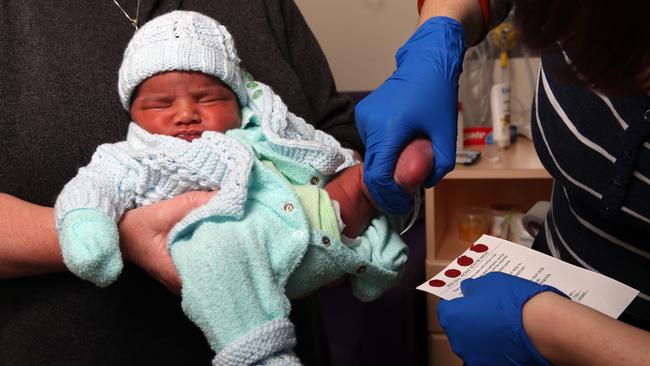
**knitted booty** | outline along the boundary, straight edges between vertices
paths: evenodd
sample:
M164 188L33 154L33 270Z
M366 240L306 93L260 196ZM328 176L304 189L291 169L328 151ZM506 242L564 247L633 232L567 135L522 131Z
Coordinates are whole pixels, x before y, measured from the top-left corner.
M110 217L100 211L93 209L78 209L67 214L61 223L60 241L64 262L71 272L81 278L92 282L98 286L104 287L114 282L123 267L119 245L118 231L116 225Z
M296 342L293 324L287 318L280 318L265 323L229 345L218 353L213 360L213 366L219 366L262 365L266 366L285 365L302 365L299 360L291 350L295 346Z

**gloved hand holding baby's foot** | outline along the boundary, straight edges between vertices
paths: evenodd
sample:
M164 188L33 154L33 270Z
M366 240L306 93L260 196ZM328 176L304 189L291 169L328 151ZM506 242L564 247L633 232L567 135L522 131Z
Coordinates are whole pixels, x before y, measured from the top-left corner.
M434 165L434 159L431 141L425 138L419 138L410 142L402 151L398 157L393 177L398 187L411 196L413 196L424 183L428 176L430 175Z
M119 240L117 226L109 216L95 209L80 209L68 213L63 220L61 226L60 241L64 262L71 272L81 278L89 281L101 287L105 287L114 282L123 268L123 264L119 247Z
M359 164L345 169L333 178L325 187L331 199L339 202L341 210L341 218L346 226L342 234L352 238L359 236L365 229L380 207L373 202L363 179L363 165ZM394 171L394 180L401 190L412 197L418 190L430 174L434 165L433 149L430 140L423 138L419 138L412 141L403 149L398 158Z

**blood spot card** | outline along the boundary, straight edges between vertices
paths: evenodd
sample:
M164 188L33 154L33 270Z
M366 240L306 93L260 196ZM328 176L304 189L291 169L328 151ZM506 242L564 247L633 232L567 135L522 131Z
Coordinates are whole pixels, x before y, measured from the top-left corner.
M567 263L555 258L509 241L483 234L477 241L439 273L429 280L416 288L447 300L451 300L462 296L459 284L465 279L479 277L489 272L497 271L510 274L542 284L547 284L557 288L569 296L572 300L599 311L616 319L639 293L639 291L604 275Z

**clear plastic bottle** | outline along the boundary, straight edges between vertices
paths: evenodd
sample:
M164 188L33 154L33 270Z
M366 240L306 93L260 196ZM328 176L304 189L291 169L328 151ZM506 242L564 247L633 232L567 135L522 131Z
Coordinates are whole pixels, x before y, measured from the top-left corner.
M508 148L510 145L510 106L511 86L507 81L503 83L496 84L491 88L490 99L491 110L493 133L492 131L493 143L499 148Z

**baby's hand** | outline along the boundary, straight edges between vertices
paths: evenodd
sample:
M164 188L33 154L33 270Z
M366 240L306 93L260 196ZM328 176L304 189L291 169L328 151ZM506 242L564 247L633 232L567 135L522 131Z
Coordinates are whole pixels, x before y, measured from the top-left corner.
M106 287L116 280L123 267L120 250L118 244L118 233L116 225L109 216L102 212L94 209L78 209L67 214L63 220L61 226L60 241L64 262L71 272L81 278L89 281L101 287Z

